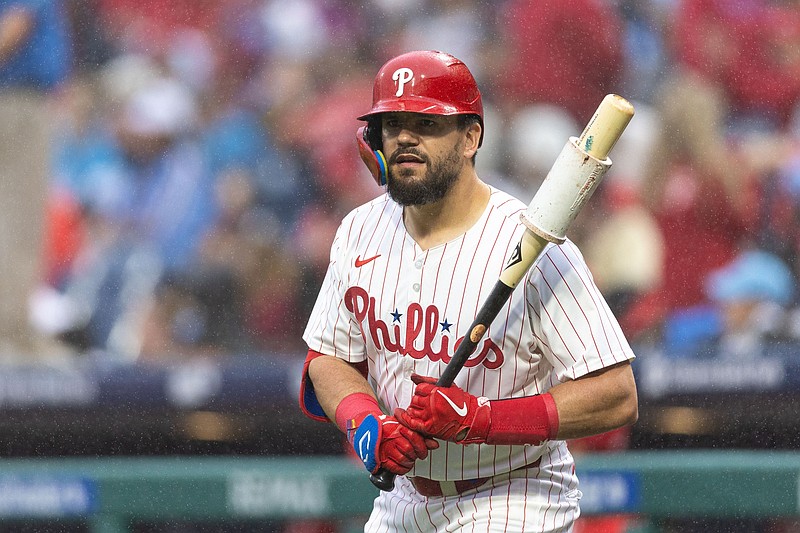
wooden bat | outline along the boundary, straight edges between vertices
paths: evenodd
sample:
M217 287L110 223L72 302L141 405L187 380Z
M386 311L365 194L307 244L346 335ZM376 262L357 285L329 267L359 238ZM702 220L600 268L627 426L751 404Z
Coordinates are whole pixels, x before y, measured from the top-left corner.
M634 107L620 95L609 94L603 100L579 137L571 137L556 160L521 219L526 229L491 292L480 308L466 335L437 381L438 386L450 386L480 342L489 326L548 243L562 244L565 240L567 229L596 189L611 164L608 155L634 115ZM384 468L369 477L373 484L383 491L392 491L395 475Z

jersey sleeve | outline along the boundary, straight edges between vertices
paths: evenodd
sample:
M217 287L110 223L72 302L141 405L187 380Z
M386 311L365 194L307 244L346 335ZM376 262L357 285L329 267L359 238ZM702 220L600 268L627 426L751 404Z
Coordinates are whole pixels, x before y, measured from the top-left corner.
M310 349L322 354L337 356L353 364L366 360L366 349L360 325L344 305L344 293L347 288L348 273L346 265L348 265L347 244L351 219L347 216L337 231L331 249L330 260L327 271L303 335L304 340Z
M537 347L553 366L555 382L560 382L577 378L605 367L626 361L633 360L635 356L616 319L593 280L592 276L578 248L569 240L561 245L552 245L547 248L528 274L526 281L526 296Z

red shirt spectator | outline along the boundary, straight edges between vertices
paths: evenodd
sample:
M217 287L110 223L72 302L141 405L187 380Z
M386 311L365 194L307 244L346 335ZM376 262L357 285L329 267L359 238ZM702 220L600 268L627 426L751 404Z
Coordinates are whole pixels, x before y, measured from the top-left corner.
M495 98L521 103L542 102L555 104L565 108L582 124L590 119L598 104L607 93L618 91L623 65L622 24L610 4L596 0L510 0L503 15L505 20L501 27L506 28L506 60L501 69L500 89Z
M754 0L733 3L725 0L684 0L678 10L674 30L675 54L677 61L711 81L721 84L727 93L733 113L767 116L778 125L785 125L800 97L800 5Z

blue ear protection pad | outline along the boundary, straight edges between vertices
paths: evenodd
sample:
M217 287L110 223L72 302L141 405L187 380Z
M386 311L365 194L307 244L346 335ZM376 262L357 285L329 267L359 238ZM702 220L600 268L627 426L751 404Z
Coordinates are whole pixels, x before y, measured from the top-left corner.
M378 184L383 187L387 182L387 165L385 157L380 149L374 149L372 145L368 142L367 136L369 133L367 130L368 126L363 126L357 129L357 139L360 156Z

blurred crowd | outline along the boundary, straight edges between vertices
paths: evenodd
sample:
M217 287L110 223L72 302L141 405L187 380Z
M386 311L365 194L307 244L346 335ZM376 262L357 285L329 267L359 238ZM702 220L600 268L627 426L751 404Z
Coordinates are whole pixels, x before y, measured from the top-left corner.
M28 0L22 4L46 4L69 30L62 42L69 71L47 90L47 103L41 105L51 135L41 266L26 309L33 331L74 354L97 353L128 360L252 353L303 354L301 333L328 263L329 247L340 218L352 208L381 193L359 158L355 141L356 117L370 108L373 77L382 63L397 53L415 49L442 49L464 60L478 80L486 109L486 139L476 161L480 177L528 202L570 135L578 135L606 93L619 93L635 103L636 116L611 154L614 164L601 187L570 230L631 341L661 346L671 354L749 357L767 340L800 340L800 82L800 1L793 0L302 0ZM22 147L10 156L30 162L32 151Z

